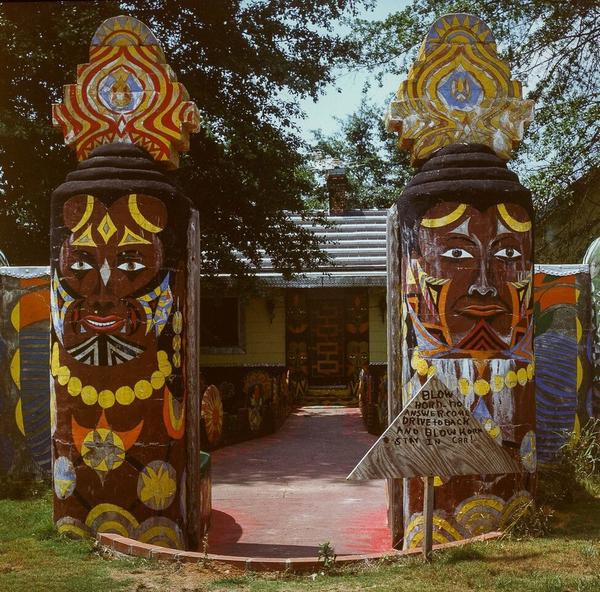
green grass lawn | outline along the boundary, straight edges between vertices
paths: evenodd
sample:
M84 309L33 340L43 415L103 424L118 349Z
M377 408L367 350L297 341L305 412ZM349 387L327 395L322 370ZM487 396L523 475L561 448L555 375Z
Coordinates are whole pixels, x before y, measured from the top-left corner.
M309 590L345 592L354 590L427 592L466 591L473 590L507 592L600 592L600 490L579 493L576 500L556 513L551 534L541 538L510 539L472 545L436 553L432 564L424 565L419 558L410 558L372 565L332 570L329 574L307 574L296 576L285 574L243 574L229 568L109 558L90 541L72 541L59 536L53 530L51 516L51 495L47 490L37 497L25 500L0 500L0 592L74 591L107 592L115 590L148 591L271 591L276 592Z
M1 592L68 591L76 591L127 590L126 582L119 582L114 576L115 567L122 562L111 562L103 560L94 550L94 543L90 541L73 541L58 535L54 530L52 520L52 504L50 491L46 491L41 497L25 500L0 500L0 588ZM123 562L124 571L130 567Z

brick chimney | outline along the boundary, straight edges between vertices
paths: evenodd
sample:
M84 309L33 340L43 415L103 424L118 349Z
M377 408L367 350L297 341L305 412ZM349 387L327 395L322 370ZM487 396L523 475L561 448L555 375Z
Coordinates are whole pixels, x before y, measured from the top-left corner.
M328 192L329 204L329 214L342 214L346 209L346 196L348 187L348 183L346 175L346 169L344 165L340 163L335 165L334 168L330 169L326 172L326 180Z

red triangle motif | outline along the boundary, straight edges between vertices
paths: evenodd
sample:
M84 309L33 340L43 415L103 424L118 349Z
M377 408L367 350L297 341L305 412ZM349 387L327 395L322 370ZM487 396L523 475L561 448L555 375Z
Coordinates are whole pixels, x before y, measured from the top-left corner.
M477 324L455 347L459 349L481 351L499 351L507 349L507 344L503 342L493 329L489 325L486 321L480 320Z

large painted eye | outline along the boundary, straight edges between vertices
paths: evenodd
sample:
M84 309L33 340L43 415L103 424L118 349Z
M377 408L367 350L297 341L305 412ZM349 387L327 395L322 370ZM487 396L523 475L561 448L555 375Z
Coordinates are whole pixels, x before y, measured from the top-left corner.
M74 271L78 272L87 271L91 269L92 269L92 265L84 261L79 260L75 262L69 267Z
M118 269L129 272L135 271L139 271L147 267L141 263L134 261L127 261L117 266Z
M513 247L506 247L496 252L494 255L499 258L508 260L512 260L516 259L521 256L521 253Z
M463 259L474 258L469 252L464 249L460 248L454 248L446 251L440 256L452 259Z

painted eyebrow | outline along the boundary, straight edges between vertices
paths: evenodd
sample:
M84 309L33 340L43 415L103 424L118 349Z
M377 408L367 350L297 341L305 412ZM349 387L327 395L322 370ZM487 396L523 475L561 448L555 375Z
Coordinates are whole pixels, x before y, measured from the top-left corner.
M512 239L516 245L516 246L512 248L522 248L521 245L512 233L505 233L498 235L494 238L490 244L490 246L493 246L497 243L501 241L506 239L506 237L508 237Z
M471 244L477 247L477 243L467 235L460 233L453 234L455 233L450 232L445 238L449 240L455 240L453 241L459 240L466 241Z
M118 252L118 256L132 257L136 257L140 258L142 257L141 253L137 250L124 250Z
M73 255L86 259L94 259L94 258L93 254L85 250L81 249L77 249L73 251Z

